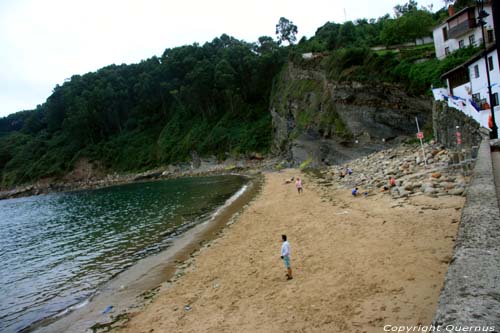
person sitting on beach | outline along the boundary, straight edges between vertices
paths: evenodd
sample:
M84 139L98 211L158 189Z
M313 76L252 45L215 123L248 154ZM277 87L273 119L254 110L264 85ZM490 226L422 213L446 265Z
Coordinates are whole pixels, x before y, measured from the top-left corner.
M287 236L283 234L282 237L282 241L283 241L281 249L281 259L283 260L285 267L287 270L287 280L291 280L292 278L292 271L290 261L290 246L288 241L287 240Z
M339 179L340 177L341 179L345 177L345 173L344 175L343 171L340 171L339 175Z
M396 185L396 181L394 177L390 177L389 179L389 183L390 187L395 187Z
M358 188L357 187L355 188L351 191L352 196L357 196L358 194Z
M300 178L298 176L295 183L298 191L298 194L301 194L303 190L302 182Z
M347 167L346 170L346 171L348 175L352 175L353 171L351 168Z

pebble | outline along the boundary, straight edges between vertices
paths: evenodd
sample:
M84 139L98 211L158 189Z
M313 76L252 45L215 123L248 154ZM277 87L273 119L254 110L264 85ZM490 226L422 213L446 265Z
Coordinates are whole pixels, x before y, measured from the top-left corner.
M400 198L415 195L427 195L432 197L448 195L463 195L470 178L464 172L465 168L461 165L453 165L453 158L457 153L446 149L438 144L424 143L427 161L427 169L422 158L422 151L419 145L404 144L351 161L343 165L332 166L322 172L323 180L346 188L359 187L363 189L381 189L389 184L390 178L395 177L397 186L391 188L389 192L393 198ZM343 178L337 177L340 171L344 172L348 166L353 170L353 175L347 175Z

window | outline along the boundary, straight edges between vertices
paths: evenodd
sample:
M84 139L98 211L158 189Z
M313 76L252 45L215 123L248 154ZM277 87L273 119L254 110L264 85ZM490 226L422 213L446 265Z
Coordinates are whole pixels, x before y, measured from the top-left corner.
M487 42L489 43L493 43L494 41L494 39L493 30L487 30Z
M477 94L472 94L472 98L475 103L479 104L481 99L480 93L475 93Z
M445 50L445 55L449 55L450 53L449 47L446 47Z
M498 106L499 104L499 98L498 93L494 93L493 95L492 93L492 107Z
M460 49L465 47L465 43L464 40L460 40L459 43L459 47Z
M480 76L479 71L479 67L478 65L474 65L474 76L475 78L479 78Z
M469 44L475 46L475 35L473 34L474 35L470 35L469 38Z
M443 27L442 29L443 37L444 41L447 41L448 40L448 36L447 27Z
M493 58L494 57L490 56L488 58L488 65L489 71L492 71L494 68Z

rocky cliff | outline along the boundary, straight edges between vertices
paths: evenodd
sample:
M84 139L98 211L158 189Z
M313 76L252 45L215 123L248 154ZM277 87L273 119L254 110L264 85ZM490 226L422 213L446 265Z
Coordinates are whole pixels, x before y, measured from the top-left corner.
M431 123L432 104L430 98L409 96L403 89L391 84L382 84L372 85L355 82L337 82L328 78L326 73L319 65L299 66L289 63L283 70L275 84L271 101L270 110L273 120L273 152L284 156L295 165L307 160L314 165L342 163L351 159L385 148L393 142L397 142L407 136L415 136L416 130L415 117L418 117L421 128Z

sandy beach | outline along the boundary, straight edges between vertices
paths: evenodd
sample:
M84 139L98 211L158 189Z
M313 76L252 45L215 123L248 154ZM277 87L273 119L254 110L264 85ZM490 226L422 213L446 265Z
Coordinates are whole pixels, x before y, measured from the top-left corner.
M164 285L154 300L140 311L130 315L130 320L125 327L115 329L122 332L382 332L384 325L407 325L430 324L451 255L464 198L459 196L430 197L419 195L395 200L385 193L375 193L367 197L352 197L349 189L324 188L305 175L304 194L298 195L293 183L286 184L285 180L301 174L297 169L265 174L265 181L261 193L245 208L234 223L225 229L221 236L202 249L182 275L175 282ZM281 234L287 234L290 242L294 280L287 281L283 264L280 258Z

